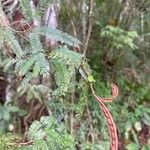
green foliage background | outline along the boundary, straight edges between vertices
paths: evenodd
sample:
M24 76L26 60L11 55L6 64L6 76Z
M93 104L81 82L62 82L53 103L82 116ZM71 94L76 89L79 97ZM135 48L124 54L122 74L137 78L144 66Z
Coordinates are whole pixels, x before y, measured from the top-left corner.
M116 0L110 1L98 0L94 1L93 22L93 27L85 59L83 61L83 51L86 38L85 34L88 32L88 15L89 1L84 0L80 2L63 0L59 2L60 6L58 17L59 24L58 29L51 28L43 26L35 27L24 37L19 36L16 30L12 28L0 27L0 66L1 68L0 73L7 85L11 86L13 95L11 101L1 100L0 111L0 126L1 130L0 139L0 149L12 149L26 150L30 149L37 150L60 150L74 149L89 150L104 150L109 149L109 139L106 124L96 102L92 96L89 86L85 79L93 83L96 93L102 97L108 97L110 94L110 83L114 82L118 85L120 92L118 99L114 102L106 105L111 112L117 126L119 141L119 148L129 150L149 150L150 144L150 81L149 75L150 71L149 51L150 45L150 20L149 16L150 10L150 4L149 0L135 1L122 1ZM42 16L49 3L53 3L53 0L48 0L40 1L34 14L30 8L28 1L20 0L20 9L25 17L23 22L27 23ZM59 42L58 47L52 49L46 48L42 40L45 36ZM89 74L87 79L84 74L80 69L81 64ZM78 53L75 49L79 46L82 48ZM8 77L12 78L8 83ZM9 49L5 46L8 45Z

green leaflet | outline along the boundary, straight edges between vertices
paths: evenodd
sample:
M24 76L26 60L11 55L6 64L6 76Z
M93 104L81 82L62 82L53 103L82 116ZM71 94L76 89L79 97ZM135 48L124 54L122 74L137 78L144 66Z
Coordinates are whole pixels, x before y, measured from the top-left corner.
M41 72L40 73L41 75L49 73L50 69L49 64L45 57L44 51L42 46L38 35L34 33L31 33L30 36L30 40L32 51L32 55L36 56L35 57L35 61L38 66L39 66L38 70L39 72L39 67Z
M53 59L52 62L53 67L54 71L54 75L55 81L58 87L53 93L54 96L58 96L58 97L66 94L67 93L69 88L72 88L75 83L72 80L75 73L75 66L72 65L68 66L64 63L63 62L56 59Z
M33 64L34 64L35 60L34 58L29 58L28 60L24 61L24 62L20 68L20 70L19 75L24 76L30 69Z
M51 52L50 56L49 57L53 59L57 59L68 65L72 65L78 67L80 66L82 58L82 55L73 51L70 50L66 47L62 47L60 48L55 50Z
M33 77L37 77L40 71L40 67L37 62L35 62L35 66L34 64L32 75L33 73Z
M28 132L28 138L34 141L32 145L29 148L31 149L40 150L44 149L43 150L49 149L48 150L60 149L58 150L73 150L74 148L74 140L71 135L68 134L63 124L58 123L53 117L41 117L40 121L34 121L31 125Z
M34 142L32 148L31 146L31 150L50 150L46 141L41 139L42 140L37 140Z
M43 49L38 35L34 33L31 33L30 36L30 41L32 49L32 53L36 55L38 52L44 52L44 50Z
M50 68L48 60L46 59L44 54L43 53L39 53L36 55L36 59L37 65L38 65L40 69L40 73L41 75L48 74L49 74L50 70Z
M66 65L62 63L57 61L58 60L53 60L52 62L54 66L54 75L56 82L57 85L60 86L64 83L66 83L66 80L68 79L66 79L68 71L67 72L67 68Z

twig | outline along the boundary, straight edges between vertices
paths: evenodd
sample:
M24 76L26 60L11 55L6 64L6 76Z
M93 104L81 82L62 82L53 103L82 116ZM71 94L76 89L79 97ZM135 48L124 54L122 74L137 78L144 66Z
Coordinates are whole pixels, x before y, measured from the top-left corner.
M14 29L11 28L11 24L12 25L16 23L19 23L19 21L11 23L10 22L8 18L4 12L1 3L0 6L0 27L9 29L10 30L17 33L25 39L28 40L26 37L19 33L22 33L22 31L18 31ZM31 27L30 28L31 30Z
M70 134L73 135L74 130L73 126L74 128L74 115L72 110L70 113ZM71 95L71 104L70 102L71 106L74 102L75 97L74 92L74 90Z
M90 38L92 30L93 20L93 12L94 0L90 0L89 13L89 23L88 28L87 37L85 41L85 45L83 51L83 58L84 58L87 52Z
M92 143L94 143L95 139L96 135L95 137L95 134L92 122L92 117L89 109L87 105L86 104L86 109L89 121L90 130L90 134L92 139Z
M67 0L68 4L68 9L67 13L70 18L70 22L72 27L74 36L77 37L77 33L75 24L74 19L73 15L72 17L71 14L72 9L73 10L72 6L72 2L68 1Z
M15 142L17 143L13 142L15 143L11 142L13 143L6 143L9 145L29 145L33 143L33 141L29 141L27 142L19 143Z

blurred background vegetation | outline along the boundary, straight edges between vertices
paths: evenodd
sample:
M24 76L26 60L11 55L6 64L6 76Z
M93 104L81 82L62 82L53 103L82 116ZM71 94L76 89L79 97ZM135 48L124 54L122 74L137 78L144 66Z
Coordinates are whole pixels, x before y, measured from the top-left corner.
M57 12L58 29L80 40L82 44L80 49L70 49L74 52L70 55L75 55L76 53L83 54L90 24L92 24L92 29L86 54L86 58L95 81L94 85L97 95L104 97L110 96L110 83L115 83L119 89L119 97L107 106L111 113L115 121L117 128L119 140L119 150L150 150L150 58L150 0L95 0L92 4L94 8L92 13L89 17L89 11L91 4L91 0L62 0L57 2L59 8ZM77 71L72 80L69 81L68 85L61 85L61 78L51 76L50 83L38 76L38 80L32 79L32 85L28 86L24 91L18 93L17 89L21 81L20 74L16 74L14 67L15 62L9 61L10 57L6 56L7 52L1 52L1 57L0 64L1 68L0 73L0 98L1 102L0 107L0 130L1 128L0 145L1 149L16 149L17 144L11 144L15 141L20 141L27 142L26 134L29 132L29 139L36 139L36 142L31 142L32 146L28 149L40 149L37 145L41 142L44 145L38 138L43 134L49 135L49 142L52 148L42 147L41 149L63 149L92 150L105 150L109 149L109 138L106 123L98 107L97 103L92 96L90 89L86 83L81 77ZM27 43L18 40L22 47L29 47ZM53 72L58 69L55 65L61 65L54 61L52 67L55 68ZM56 138L58 142L58 148L52 140ZM41 118L41 116L47 116L49 115L55 118ZM59 76L67 75L69 72L62 74L58 71ZM48 58L49 55L46 48L45 52ZM10 95L6 95L11 93L11 100L7 99ZM47 95L48 91L54 96ZM50 119L51 125L48 124L48 119ZM23 146L19 149L27 149ZM53 130L48 131L48 127ZM53 89L60 86L57 90ZM39 130L41 126L43 131ZM55 129L56 133L52 133ZM55 77L55 82L53 81Z

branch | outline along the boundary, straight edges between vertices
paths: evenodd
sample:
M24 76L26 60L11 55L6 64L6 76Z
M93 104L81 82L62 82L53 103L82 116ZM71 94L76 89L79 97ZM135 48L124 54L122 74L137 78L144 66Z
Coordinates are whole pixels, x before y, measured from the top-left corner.
M89 11L89 23L87 37L85 43L85 45L83 51L83 58L84 58L87 52L90 38L92 30L93 20L93 12L94 0L90 0L90 4L89 8L90 6Z
M30 145L34 142L32 141L27 141L29 142L17 143L18 142L14 143L16 142L12 143L6 143L11 146L14 145L23 145L21 146L25 145L23 146Z

